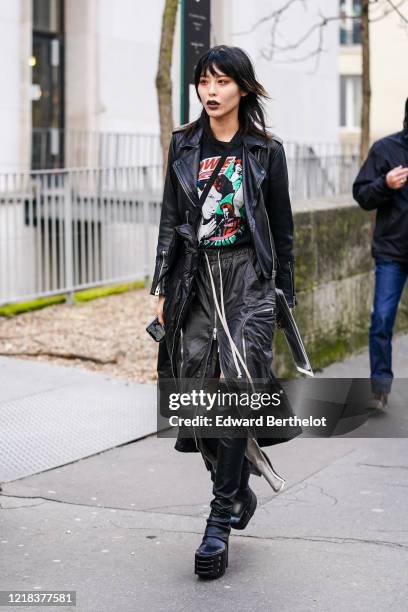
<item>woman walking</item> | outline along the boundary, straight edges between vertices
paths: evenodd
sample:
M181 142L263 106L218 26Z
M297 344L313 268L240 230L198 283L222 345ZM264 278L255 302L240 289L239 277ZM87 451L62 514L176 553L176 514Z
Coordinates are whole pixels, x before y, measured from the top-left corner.
M221 45L212 48L199 59L195 72L195 87L203 108L199 119L174 130L170 144L160 223L155 272L150 293L158 296L157 314L166 331L165 341L160 343L158 361L159 380L172 377L182 385L194 381L196 387L222 375L229 382L246 380L255 390L254 379L261 379L276 390L276 381L271 370L273 334L277 319L275 288L281 288L290 307L295 306L293 242L293 225L285 155L281 140L266 131L261 99L269 96L256 78L251 61L243 49ZM265 438L226 436L215 438L200 437L194 429L192 436L180 429L175 448L182 452L201 452L213 482L213 499L202 542L195 554L195 573L204 578L217 578L223 574L228 563L228 546L231 527L244 529L255 511L257 500L249 485L250 473L266 475L273 489L279 490L285 481L273 469L269 460L259 447L286 441L301 432L293 427L286 437ZM284 396L281 397L287 416L292 414Z

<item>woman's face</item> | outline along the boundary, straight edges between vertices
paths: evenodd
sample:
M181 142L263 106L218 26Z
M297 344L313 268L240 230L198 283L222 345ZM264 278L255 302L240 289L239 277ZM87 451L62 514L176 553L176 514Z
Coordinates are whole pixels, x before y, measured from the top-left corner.
M240 88L234 79L224 74L215 66L216 75L212 75L208 70L206 74L201 76L198 87L198 93L202 104L209 116L218 119L238 109L241 97L246 94Z

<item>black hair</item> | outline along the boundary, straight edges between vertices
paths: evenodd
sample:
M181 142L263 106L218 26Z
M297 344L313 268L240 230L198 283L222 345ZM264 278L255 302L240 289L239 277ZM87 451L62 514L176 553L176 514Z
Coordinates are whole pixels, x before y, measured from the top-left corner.
M403 126L403 130L408 132L408 98L406 99L405 108L405 114Z
M243 135L251 133L265 138L269 141L270 137L266 131L265 114L261 98L270 99L269 95L263 86L257 81L252 61L244 50L238 47L232 47L225 45L219 45L211 48L200 57L195 68L194 81L196 92L199 99L198 88L201 77L209 71L214 77L217 73L216 68L235 80L238 85L247 95L241 97L238 114L239 126L239 132ZM191 134L202 123L205 133L211 133L209 117L204 107L203 108L200 117L186 127L187 134Z

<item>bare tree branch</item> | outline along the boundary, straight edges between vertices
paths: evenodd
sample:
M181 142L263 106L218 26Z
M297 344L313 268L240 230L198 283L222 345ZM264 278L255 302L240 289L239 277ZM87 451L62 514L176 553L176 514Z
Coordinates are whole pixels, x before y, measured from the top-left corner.
M321 31L331 22L338 21L344 21L361 20L361 15L350 15L343 13L327 17L322 14L320 16L320 21L314 24L298 39L292 43L281 45L277 43L278 26L285 12L296 2L301 2L304 7L304 0L288 0L285 4L268 15L258 20L249 30L235 33L235 35L243 35L251 33L261 25L272 20L273 21L270 32L270 39L267 47L260 50L260 56L269 61L273 60L279 63L301 62L316 56L318 53L323 51L324 38ZM297 49L307 42L315 32L318 32L318 39L316 48L300 57L290 58L286 58L280 61L276 59L276 54ZM380 21L390 14L395 11L408 23L408 19L404 16L392 0L386 0L391 7L388 11L384 8L384 13L378 17L369 19L369 23ZM368 0L369 5L377 5L379 0Z
M236 33L236 35L243 35L252 32L261 25L272 20L269 43L267 47L263 47L260 51L260 56L268 61L273 61L277 63L300 63L312 58L316 58L316 62L314 68L311 73L315 72L319 65L320 60L319 56L324 50L324 30L329 23L333 21L344 20L348 19L352 20L359 19L359 16L350 16L342 14L327 17L321 14L319 22L314 24L296 41L285 45L281 45L276 42L280 20L284 14L295 2L299 1L305 6L304 0L288 0L284 5L270 14L258 20L248 31ZM308 41L316 31L318 34L317 43L315 48L300 56L296 57L286 57L283 59L279 59L275 56L280 53L288 52L298 49Z
M288 51L296 49L309 39L312 34L317 30L321 31L329 22L334 21L339 19L339 16L326 17L322 16L320 22L315 24L309 28L304 35L301 36L296 42L283 46L275 44L275 49L279 51ZM355 17L350 17L350 19L355 19Z
M316 62L314 68L307 74L311 74L317 71L321 54L325 52L323 48L324 34L323 27L320 27L318 35L318 43L316 49L313 50L299 57L292 57L285 59L275 59L274 61L276 64L281 63L300 63L312 58L316 58ZM261 50L260 55L269 61L271 56ZM280 50L290 49L293 45L289 45L286 47L281 47Z
M392 0L387 0L388 3L392 8L400 17L407 25L408 23L408 19L400 10L398 6L396 6Z
M280 8L276 9L269 14L256 21L248 30L235 33L235 35L245 35L253 32L263 24L272 22L268 44L259 50L259 57L275 63L300 63L315 58L316 62L312 72L316 71L319 65L321 55L325 52L324 45L324 35L326 28L331 22L340 21L344 23L350 21L357 20L361 23L362 45L362 67L363 99L361 123L362 130L361 135L360 150L362 159L367 151L369 140L369 120L371 91L370 87L369 68L369 24L380 21L392 13L396 13L408 25L408 18L401 12L400 8L406 1L402 0L398 5L398 0L385 0L385 6L376 0L361 0L361 14L350 15L340 11L337 15L327 16L320 13L319 20L308 28L303 35L293 42L282 44L278 42L279 32L279 26L284 14L299 1L305 9L306 7L304 0L287 0ZM302 48L317 33L317 39L313 48L300 55L292 56L293 52ZM370 15L374 7L382 9L382 14L378 16Z
M240 32L233 33L233 35L243 35L251 33L257 28L264 23L268 22L272 19L280 19L281 15L289 9L291 5L295 4L296 2L300 2L305 8L305 0L289 0L280 8L275 10L270 14L260 19L248 30Z
M395 12L400 13L400 8L406 4L406 0L400 0L399 4L395 4L394 2L388 2L388 0L380 0L380 5L378 0L369 0L370 6L378 8L382 8L382 13L377 17L370 17L369 22L374 23L380 21L391 14ZM408 24L408 20L405 16L401 14L402 19Z

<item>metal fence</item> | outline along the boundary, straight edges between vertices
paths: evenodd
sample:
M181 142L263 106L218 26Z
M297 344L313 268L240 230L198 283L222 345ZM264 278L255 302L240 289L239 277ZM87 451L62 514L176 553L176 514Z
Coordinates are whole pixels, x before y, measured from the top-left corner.
M360 165L358 149L351 145L347 146L343 145L321 143L309 144L302 144L290 142L284 144L288 167L290 195L293 200L305 200L328 197L351 193L352 184Z
M99 285L145 279L151 275L154 262L162 193L162 167L158 164L149 166L113 167L94 169L71 169L0 174L0 304L61 293L68 293ZM328 197L350 192L352 181L358 170L358 154L353 150L347 153L333 146L323 145L303 145L288 143L285 147L288 164L291 196L294 201Z
M158 167L150 169L136 168L69 170L24 174L0 174L0 304L62 293L71 293L78 290L106 284L144 279L152 273L160 211L160 194L152 187L152 179L162 170Z
M162 156L159 136L154 134L120 133L49 129L34 129L32 143L32 168L40 170L48 168L75 167L88 168L155 167L162 164ZM358 169L358 161L359 157L357 148L351 145L347 146L336 143L302 143L287 141L284 144L288 163L291 193L294 199L305 199L335 195L347 192Z
M81 167L117 168L135 166L139 167L160 165L162 161L160 139L157 134L150 134L64 130L53 128L36 128L32 130L31 157L31 168L35 170Z

